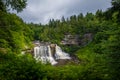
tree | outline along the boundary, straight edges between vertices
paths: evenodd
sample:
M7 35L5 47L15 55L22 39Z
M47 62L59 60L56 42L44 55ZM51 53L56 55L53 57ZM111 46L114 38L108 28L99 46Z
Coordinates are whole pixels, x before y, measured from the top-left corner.
M63 15L61 21L64 22L65 22L65 19Z
M116 15L118 20L116 21L119 22L120 22L120 0L113 0L111 1L112 7L110 8L108 8L108 10L104 12L104 14L107 20L109 20L107 19L111 20L114 13L116 14L117 13L117 15Z
M97 18L99 19L103 17L103 13L102 10L97 10L96 15Z
M84 18L83 14L81 12L78 16L78 20L80 20Z
M0 11L5 11L3 12L10 10L8 9L12 8L12 10L16 10L17 12L21 12L26 6L27 2L26 4L27 0L0 0Z
M86 18L87 21L93 20L94 16L95 15L91 13L87 13L85 18Z
M112 2L111 2L114 9L116 10L120 10L120 0L112 0Z

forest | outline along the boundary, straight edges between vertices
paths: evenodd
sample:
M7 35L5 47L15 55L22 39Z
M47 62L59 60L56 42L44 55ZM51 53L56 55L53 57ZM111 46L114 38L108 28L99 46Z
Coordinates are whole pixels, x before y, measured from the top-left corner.
M24 0L0 0L0 80L120 80L119 75L120 75L119 70L120 72L120 0L112 0L111 3L112 6L105 11L99 10L97 10L95 14L89 12L85 15L84 16L81 12L79 15L73 15L67 19L62 16L61 20L57 20L51 19L48 24L43 25L43 24L26 23L19 17L15 14L9 12L9 6L11 6L11 9L18 11L16 12L21 12L26 6L28 1ZM28 53L24 55L21 55L21 51L30 48L30 49L34 47L32 43L32 42L36 40L54 43L60 45L63 50L68 53L72 55L76 55L79 58L80 62L79 64L70 64L59 66L53 66L48 63L49 64L43 64L40 62L36 62L32 55ZM84 40L78 45L65 45L61 44L61 42L64 38L66 34L75 35L76 35L81 39L83 38L85 34L92 34L91 40Z

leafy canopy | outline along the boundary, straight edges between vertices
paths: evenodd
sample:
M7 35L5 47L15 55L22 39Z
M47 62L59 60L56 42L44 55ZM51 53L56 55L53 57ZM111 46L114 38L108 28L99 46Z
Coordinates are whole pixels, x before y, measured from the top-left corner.
M0 0L0 11L7 11L11 8L13 9L11 10L16 10L17 12L21 12L26 6L27 2L26 4L27 0Z

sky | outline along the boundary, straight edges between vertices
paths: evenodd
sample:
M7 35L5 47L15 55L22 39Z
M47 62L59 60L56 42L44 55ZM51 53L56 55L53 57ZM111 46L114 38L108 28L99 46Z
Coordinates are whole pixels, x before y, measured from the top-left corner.
M26 8L20 13L16 14L21 17L25 22L29 23L33 22L31 23L39 23L46 24L48 23L50 19L61 19L62 16L66 17L65 18L69 17L73 15L77 15L81 13L85 14L84 15L88 12L90 12L94 13L99 9L103 10L103 11L107 10L107 8L111 7L111 0L28 0Z

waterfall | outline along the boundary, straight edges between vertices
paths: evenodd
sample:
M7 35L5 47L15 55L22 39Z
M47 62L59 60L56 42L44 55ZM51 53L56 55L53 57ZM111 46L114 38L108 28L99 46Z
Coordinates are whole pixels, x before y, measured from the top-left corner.
M71 59L68 53L63 52L61 48L60 47L56 45L56 59Z
M46 46L36 46L38 47L34 47L34 58L38 61L42 61L42 63L46 63L47 61L47 53L48 55Z
M37 61L38 60L40 59L39 54L39 47L34 47L34 57Z
M51 50L49 45L48 48L49 58L48 56L49 61L52 65L57 64L57 63L51 54Z
M57 64L57 61L55 60L62 59L71 59L68 53L63 52L61 48L58 46L57 45L54 47L55 51L53 54L51 51L52 47L51 49L50 45L46 46L47 45L43 46L38 46L34 47L34 57L37 61L41 61L41 62L46 64L48 62L52 63L50 64L53 65ZM54 57L52 56L55 55Z

